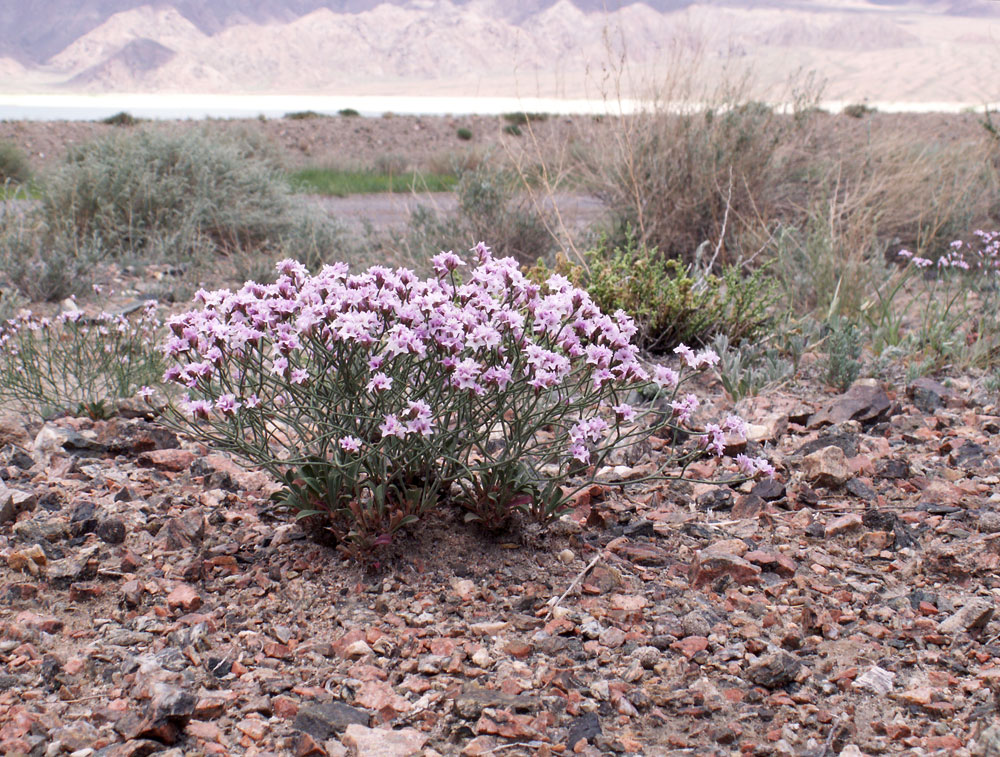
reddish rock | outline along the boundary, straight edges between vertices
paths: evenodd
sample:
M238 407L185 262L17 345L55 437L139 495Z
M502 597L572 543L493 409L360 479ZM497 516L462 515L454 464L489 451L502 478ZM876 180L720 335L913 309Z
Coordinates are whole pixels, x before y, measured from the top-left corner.
M379 681L369 681L362 685L355 700L355 705L378 712L389 710L398 713L407 712L413 707L408 700L401 696L397 695L390 684Z
M142 452L136 460L139 465L145 467L151 467L170 472L181 472L187 469L196 458L194 452L178 449L159 449Z
M477 722L474 728L474 732L479 735L494 735L509 739L537 739L541 735L535 726L532 717L517 715L504 710L494 710L491 715L483 714Z
M199 720L191 720L185 728L186 733L190 736L212 742L216 742L220 741L222 734L221 729L213 723Z
M939 751L943 750L950 753L962 748L963 744L962 740L952 734L948 734L943 736L933 736L923 739L923 746L927 749L933 751Z
M293 654L291 649L286 645L275 642L265 642L262 650L265 656L277 659L288 660L293 659Z
M79 582L70 585L69 596L71 601L84 601L96 599L103 595L104 591L100 585L90 582Z
M285 719L294 719L298 712L299 707L297 701L285 696L276 696L271 699L272 712L276 716Z
M348 747L354 749L359 756L374 757L410 757L419 753L429 737L413 728L407 728L396 730L373 728L352 724L347 727L341 740Z
M173 550L180 550L199 545L203 541L205 533L205 519L201 512L194 509L180 516L172 518L166 522L162 530L162 534L167 548Z
M248 718L236 723L236 728L254 742L259 742L264 738L268 731L268 725L264 721L254 718Z
M45 633L56 633L63 629L64 624L63 621L52 616L43 616L26 610L19 613L15 619L17 623Z
M932 700L934 691L931 687L923 686L909 689L899 694L899 699L912 704L924 705L929 704Z
M840 447L834 446L828 446L804 457L802 461L802 469L804 477L811 483L815 485L829 487L838 487L844 484L851 476L851 471L844 453Z
M524 642L514 640L504 646L504 651L508 654L518 659L523 659L531 655L532 649L531 645Z
M191 586L187 584L177 584L166 598L167 606L174 611L179 609L185 612L192 612L201 607L203 602L197 591Z
M680 652L687 658L691 659L697 654L707 649L709 643L707 638L702 636L688 636L671 644L670 648Z
M328 753L323 747L319 745L311 735L303 732L299 732L294 745L294 751L295 757L327 757Z
M753 564L759 566L763 570L774 572L784 577L792 577L795 573L798 567L796 562L783 553L760 550L754 550L744 555L744 559Z
M895 741L908 737L913 734L910 726L903 722L891 722L883 725L883 732L890 740Z
M759 581L761 569L742 558L731 554L721 553L708 550L702 550L688 569L688 578L692 588L699 588L715 581L723 576L728 576L738 584L749 584Z
M863 524L862 514L858 513L850 513L831 520L826 526L825 533L826 537L831 537L862 528Z

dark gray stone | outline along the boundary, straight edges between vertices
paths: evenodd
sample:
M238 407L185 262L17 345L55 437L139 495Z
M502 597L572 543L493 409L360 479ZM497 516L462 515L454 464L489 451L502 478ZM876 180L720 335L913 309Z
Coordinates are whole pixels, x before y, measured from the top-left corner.
M95 533L101 540L109 544L120 544L124 542L126 537L126 527L124 521L118 517L109 517L99 521Z
M293 728L308 734L318 741L326 740L344 731L350 724L356 724L368 727L370 719L369 715L362 710L351 707L341 702L330 702L304 707L299 710L293 723Z
M874 501L877 495L876 491L871 487L859 479L855 478L847 481L845 487L848 493L865 501Z
M751 494L756 496L765 501L775 501L783 498L786 494L786 490L785 485L776 479L772 478L767 478L756 483L751 490Z
M596 737L602 735L602 728L597 713L590 712L577 717L570 726L566 743L566 746L571 749L582 739L586 739L592 746Z
M967 440L957 449L951 452L948 458L949 463L953 466L965 469L972 469L981 468L987 461L991 452L981 445Z
M954 392L938 382L928 378L924 377L916 380L907 388L907 394L919 410L925 413L932 414L935 410L944 406L948 400L957 397Z
M697 498L697 503L698 509L705 511L726 511L731 510L734 504L734 495L731 489L724 487L720 487L704 493Z
M83 501L76 504L70 517L70 532L72 536L76 537L94 532L98 524L98 520L96 516L96 505L90 501Z
M0 691L5 691L24 686L25 682L18 677L13 675L0 675Z
M782 687L794 681L803 666L802 662L796 657L787 653L776 653L765 657L753 665L748 672L749 679L758 685L771 689Z
M880 462L877 468L877 474L879 478L886 479L904 479L909 478L910 474L909 466L907 462L903 460L893 459L887 459Z
M837 425L854 419L868 426L884 418L890 410L891 402L885 390L873 380L861 380L853 385L846 393L836 398L829 404L810 417L807 424L811 429L826 425Z
M858 435L844 432L835 432L828 434L824 434L815 440L806 443L796 450L795 454L805 456L830 446L839 447L844 453L846 457L855 457L858 453Z

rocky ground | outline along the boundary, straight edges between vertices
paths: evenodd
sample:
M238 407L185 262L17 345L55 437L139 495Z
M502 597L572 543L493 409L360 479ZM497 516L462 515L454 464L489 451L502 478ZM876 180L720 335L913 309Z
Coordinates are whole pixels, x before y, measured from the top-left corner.
M214 134L235 133L250 134L269 142L284 156L290 166L327 164L336 167L377 169L396 172L409 168L446 172L454 169L454 164L491 154L502 156L508 151L532 150L534 140L538 140L541 149L555 155L553 145L560 145L568 138L585 141L592 135L590 125L594 123L589 117L556 117L532 123L530 135L526 127L521 137L504 134L502 130L508 121L496 116L387 116L378 118L332 116L301 119L240 119L197 121L149 121L130 128L85 121L0 121L0 142L11 142L25 152L33 168L43 172L58 165L72 147L107 135L140 128L162 129L174 132L192 129L205 129ZM456 136L459 129L468 129L472 136L468 141Z
M268 478L174 435L127 403L107 422L67 417L34 426L10 415L0 425L0 733L0 752L10 755L392 755L719 755L1000 754L1000 618L993 618L1000 595L1000 529L996 408L972 384L956 379L949 388L925 379L897 391L864 380L841 396L807 387L767 394L750 402L751 444L764 443L778 468L777 479L733 489L701 484L592 485L548 534L490 537L465 526L450 512L400 546L392 560L364 570L312 541L267 499L275 487ZM618 469L616 476L640 475L656 463L656 449Z
M558 175L570 155L593 149L615 149L620 138L614 119L596 119L590 116L553 116L524 128L521 137L503 133L508 122L499 116L398 116L387 114L381 118L345 117L163 121L148 121L131 128L86 121L0 121L0 142L11 142L25 152L33 169L42 173L57 166L73 146L128 129L145 128L169 130L205 129L214 134L231 132L253 135L273 144L291 167L306 165L327 165L343 168L364 168L398 172L406 168L446 172L489 155L502 160L519 156L526 171L544 155L550 175ZM932 113L928 114L875 114L863 120L833 115L817 124L831 140L842 134L863 134L865 140L915 136L947 142L986 136L981 115ZM459 139L457 130L465 128L473 134L469 141Z

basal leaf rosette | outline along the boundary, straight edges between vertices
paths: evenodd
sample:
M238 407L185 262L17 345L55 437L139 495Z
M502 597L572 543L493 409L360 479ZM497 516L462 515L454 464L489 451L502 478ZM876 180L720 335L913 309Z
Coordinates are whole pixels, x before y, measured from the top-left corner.
M710 353L682 355L682 371L644 367L632 339L637 329L625 313L603 314L586 293L555 275L541 288L522 275L514 258L496 259L482 243L474 248L472 264L450 251L432 258L436 275L423 280L410 270L373 267L357 275L338 262L311 276L303 265L287 259L278 265L279 278L270 286L249 282L237 291L197 292L199 308L167 320L172 336L163 348L172 364L164 376L189 392L175 416L194 435L269 471L286 484L285 501L301 515L322 515L339 540L359 550L390 541L395 533L447 498L461 503L472 518L497 528L518 511L543 521L563 511L570 492L563 484L591 478L612 450L665 426L684 430L697 440L670 459L673 466L706 454L721 454L722 427L691 429L697 398L678 392L688 373L711 362ZM639 412L628 401L651 392L670 403ZM741 461L743 474L758 472L758 463Z

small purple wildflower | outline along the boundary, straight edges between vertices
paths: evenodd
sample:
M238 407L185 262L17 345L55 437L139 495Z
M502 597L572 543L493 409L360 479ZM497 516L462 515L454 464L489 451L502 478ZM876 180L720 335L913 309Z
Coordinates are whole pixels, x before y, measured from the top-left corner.
M338 443L342 450L346 452L356 452L360 450L362 443L360 439L354 436L345 436L340 438Z

